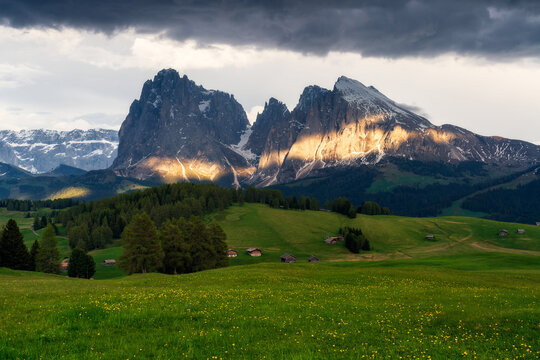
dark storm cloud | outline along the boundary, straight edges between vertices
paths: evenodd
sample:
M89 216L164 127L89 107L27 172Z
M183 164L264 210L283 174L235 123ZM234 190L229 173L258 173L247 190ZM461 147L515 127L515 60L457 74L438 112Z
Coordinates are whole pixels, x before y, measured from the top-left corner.
M15 27L56 27L69 26L109 33L130 27L142 32L164 32L166 36L179 40L194 39L203 45L218 42L236 45L250 45L288 49L305 53L324 54L330 51L353 51L369 56L397 57L410 55L417 56L430 56L450 52L487 56L509 57L536 56L540 54L540 1L471 0L353 1L260 1L238 0L199 1L161 0L157 1L95 0L0 0L0 21Z

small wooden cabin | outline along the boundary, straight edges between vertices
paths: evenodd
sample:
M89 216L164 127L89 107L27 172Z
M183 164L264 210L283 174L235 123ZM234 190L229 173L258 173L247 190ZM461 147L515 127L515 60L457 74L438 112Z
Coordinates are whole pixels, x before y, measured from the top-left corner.
M249 248L248 247L247 252L250 256L257 257L261 256L262 254L262 253L261 249L257 248Z
M425 238L427 240L434 240L435 238L435 236L431 234L430 235L426 235Z
M63 271L67 271L69 264L69 258L67 257L63 259L61 263L61 270Z
M226 251L227 257L237 257L238 253L238 251L233 249L229 249L227 250Z
M316 257L312 255L312 256L309 257L308 262L319 262L319 259Z
M540 226L540 222L536 222L536 226Z
M116 264L116 260L114 259L107 259L103 261L102 265L105 266L115 266Z
M525 229L517 229L517 233L520 234L524 234L525 233Z
M296 257L290 254L284 253L280 258L282 263L292 263L296 262Z
M498 234L499 236L504 237L502 236L506 236L508 235L508 231L504 229L502 230L500 230Z
M333 244L331 245L338 243L336 242L344 241L344 237L342 236L329 236L323 241L328 244Z

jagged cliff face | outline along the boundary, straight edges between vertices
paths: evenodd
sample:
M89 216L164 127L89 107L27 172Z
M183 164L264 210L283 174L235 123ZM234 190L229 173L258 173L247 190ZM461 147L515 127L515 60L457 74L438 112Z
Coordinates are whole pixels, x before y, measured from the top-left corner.
M120 131L118 157L112 166L116 173L141 179L156 177L168 182L186 180L215 181L225 185L251 184L265 186L292 181L337 168L341 169L366 164L375 164L391 157L402 157L410 160L453 162L471 160L524 168L540 161L540 147L526 142L495 137L484 137L451 125L436 126L389 99L373 87L367 87L357 81L341 76L332 90L309 85L303 92L298 104L292 112L282 103L272 97L251 128L242 106L229 94L205 89L172 70L162 70L153 80L145 83L139 100L134 101Z
M141 179L157 177L167 182L185 180L216 181L221 183L238 185L242 179L250 176L255 170L246 159L245 154L238 150L238 144L247 141L246 133L249 123L243 107L230 95L219 91L207 90L185 77L180 77L175 70L161 70L153 80L145 82L140 98L132 103L129 113L120 130L118 156L113 165L113 169L119 174Z
M115 158L118 145L118 133L114 130L97 129L62 131L38 129L40 130L28 130L16 131L6 130L0 131L0 161L17 166L33 173L44 173L56 168L62 164L86 170L104 169L110 167Z
M367 87L352 79L340 77L331 91L314 86L305 89L296 108L291 113L271 101L256 121L272 118L273 127L261 126L259 131L255 122L251 137L267 137L264 149L261 154L257 172L246 182L263 186L287 182L314 175L321 169L340 168L362 164L375 164L388 157L402 157L415 160L452 162L470 160L517 166L526 166L540 161L540 147L525 142L494 137L484 137L452 125L435 126L426 119L411 112L389 99L372 87Z

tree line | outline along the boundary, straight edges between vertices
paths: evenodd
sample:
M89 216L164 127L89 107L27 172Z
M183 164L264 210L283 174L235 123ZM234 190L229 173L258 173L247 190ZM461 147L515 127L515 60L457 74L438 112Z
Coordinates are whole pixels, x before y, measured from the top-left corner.
M79 202L77 200L69 198L64 199L44 200L26 200L8 199L4 199L0 200L0 208L5 208L9 211L22 211L20 212L36 211L43 208L59 209L63 209L71 207L77 204Z

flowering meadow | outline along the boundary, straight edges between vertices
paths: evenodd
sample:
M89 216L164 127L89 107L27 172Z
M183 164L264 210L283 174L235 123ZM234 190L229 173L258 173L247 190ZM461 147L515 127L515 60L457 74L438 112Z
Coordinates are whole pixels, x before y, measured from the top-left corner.
M234 267L176 276L157 274L136 275L118 279L92 281L0 269L0 359L314 359L535 359L540 357L540 263L535 256L486 253L448 256L423 260L389 260L381 262L352 262L304 264L267 263Z

